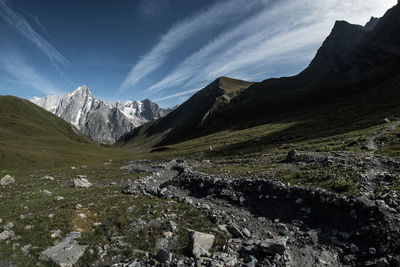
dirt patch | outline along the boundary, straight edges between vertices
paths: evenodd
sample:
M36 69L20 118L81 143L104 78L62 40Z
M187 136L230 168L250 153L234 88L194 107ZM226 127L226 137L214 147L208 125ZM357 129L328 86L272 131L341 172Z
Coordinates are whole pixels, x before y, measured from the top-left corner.
M97 213L92 212L90 209L84 208L75 211L70 223L74 231L79 232L87 232L89 231L98 224L98 222Z

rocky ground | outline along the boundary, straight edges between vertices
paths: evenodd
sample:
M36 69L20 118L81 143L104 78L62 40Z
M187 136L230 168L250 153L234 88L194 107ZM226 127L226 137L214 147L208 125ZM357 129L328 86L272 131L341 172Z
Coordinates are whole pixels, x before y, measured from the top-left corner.
M398 128L399 123L382 122L382 128L364 138L362 151L348 151L325 152L286 150L282 155L265 154L260 157L237 156L232 158L196 159L177 159L161 161L137 160L126 160L118 164L109 159L98 169L91 169L86 166L71 167L67 172L41 176L33 175L25 180L5 174L0 180L2 203L7 214L0 213L0 266L55 266L177 266L400 266L400 200L393 186L399 183L400 163L379 153L383 144L377 140ZM301 175L309 175L309 179L314 180L314 171L318 177L335 171L340 182L329 190L319 189L317 183L303 184L301 178L297 186L282 178L287 170L302 170ZM225 172L223 168L239 166L242 174ZM343 194L333 193L343 189Z
M344 265L361 266L389 266L399 264L400 232L399 234L400 217L396 197L387 203L382 199L373 199L363 196L358 198L346 197L318 189L305 189L263 179L246 179L221 175L208 175L191 170L191 163L184 161L176 161L156 166L143 162L135 162L124 168L134 171L151 171L153 175L131 183L127 186L125 193L134 195L149 194L190 204L205 212L221 231L225 231L232 237L226 246L217 251L199 258L187 258L186 262L209 266L238 266L242 265L253 266L340 266ZM171 265L179 264L179 260L172 257ZM292 152L288 159L293 160Z

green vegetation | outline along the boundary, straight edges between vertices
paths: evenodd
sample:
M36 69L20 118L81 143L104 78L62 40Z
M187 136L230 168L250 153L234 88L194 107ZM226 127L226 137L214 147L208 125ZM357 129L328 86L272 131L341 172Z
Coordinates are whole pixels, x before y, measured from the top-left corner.
M0 170L7 170L10 174L17 175L32 171L49 170L75 166L87 165L88 166L97 165L105 160L109 158L120 160L129 157L132 153L122 150L114 149L110 149L104 146L96 144L87 137L81 134L69 124L56 116L29 102L29 101L9 96L0 96Z
M39 253L51 246L72 231L82 231L82 237L80 242L89 246L77 266L87 266L97 260L99 256L91 253L93 249L97 254L96 247L111 244L111 237L123 236L129 245L121 253L131 258L134 250L143 250L154 253L156 243L165 230L165 213L178 225L178 238L175 245L177 251L185 253L188 243L188 229L211 232L213 226L206 216L191 206L147 196L137 198L122 194L126 181L136 179L148 174L133 174L119 168L128 164L125 160L135 158L131 151L96 144L76 131L65 121L27 101L13 97L0 96L0 178L7 174L12 175L16 180L15 184L0 188L0 218L4 221L0 225L2 231L4 225L14 223L13 231L19 240L0 244L0 260L12 262L18 266L53 266L50 262L38 262ZM72 180L78 175L86 175L93 186L89 188L71 188ZM137 224L139 220L157 222L153 224L145 224L143 228L135 232L130 229ZM217 234L216 245L224 243L224 237ZM51 234L57 230L61 231L60 237L51 238ZM21 249L27 245L32 245L27 255ZM47 197L42 190L48 190L53 194ZM54 180L42 179L47 175L53 176ZM134 207L133 212L127 212L128 207ZM81 203L82 209L74 208ZM161 224L156 220L164 218ZM55 200L59 196L63 197L59 200Z

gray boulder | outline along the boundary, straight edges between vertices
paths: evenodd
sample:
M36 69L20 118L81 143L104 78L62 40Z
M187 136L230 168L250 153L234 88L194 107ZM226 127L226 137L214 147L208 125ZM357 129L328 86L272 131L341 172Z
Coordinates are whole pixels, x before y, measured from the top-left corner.
M263 252L271 255L280 254L282 255L285 252L287 244L287 238L285 237L283 238L271 239L267 239L262 241L259 246Z
M0 181L0 185L3 186L5 186L15 183L15 179L11 176L9 175L5 175Z
M157 259L160 263L164 263L171 262L172 260L172 254L168 251L164 249L159 249L155 257L155 259Z
M190 234L190 251L193 253L191 254L197 258L198 258L202 255L208 254L208 253L212 246L214 242L215 236L210 234L203 233L199 232L193 231Z
M235 238L242 238L244 237L242 233L236 225L232 224L232 225L227 226L227 229L231 235Z
M299 157L299 153L295 150L290 150L292 151L289 151L286 158L286 162L295 162L297 161Z
M53 261L53 262L59 266L66 267L72 267L82 256L87 246L79 245L76 239L79 239L81 236L81 234L77 232L72 232L56 245L47 249L41 253L41 258Z

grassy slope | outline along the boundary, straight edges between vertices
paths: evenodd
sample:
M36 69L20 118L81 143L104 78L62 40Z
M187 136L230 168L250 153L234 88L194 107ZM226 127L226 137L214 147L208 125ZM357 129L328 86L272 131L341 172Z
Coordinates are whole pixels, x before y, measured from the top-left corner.
M288 119L284 119L247 128L225 130L175 144L164 146L162 150L154 152L151 148L138 149L134 144L128 144L126 148L135 151L138 158L159 159L186 157L200 159L212 159L216 162L225 162L214 164L208 168L199 170L214 173L222 173L242 175L262 174L262 176L305 186L322 187L332 191L342 193L357 194L357 174L350 171L336 169L332 167L325 168L317 165L312 168L297 168L292 166L288 168L283 162L289 150L296 149L302 153L314 152L331 153L337 151L351 151L361 156L366 152L363 148L367 136L377 132L382 126L379 122L386 117L397 121L400 117L400 108L398 104L400 100L400 85L396 79L371 91L356 95L351 98L344 98L331 105L324 105L316 107L303 114ZM398 148L398 137L393 133L386 139L391 140L393 145L383 147L382 152L394 157ZM253 164L256 160L258 164Z
M223 77L221 77L193 96L183 104L163 118L157 121L146 124L136 129L130 133L122 137L117 144L117 146L123 146L129 142L131 146L142 147L149 147L155 145L159 146L184 140L199 136L203 133L198 132L198 125L202 123L203 119L216 111L223 109L225 105L229 104L230 100L237 96L241 92L254 83Z
M79 133L68 123L49 112L25 100L10 96L0 96L0 170L17 171L28 171L42 169L49 169L67 167L78 165L87 165L96 164L108 157L121 157L129 155L129 153L114 149L110 149L100 145L96 144L87 137Z
M134 258L132 251L136 249L155 252L156 243L162 235L164 224L146 225L138 232L131 232L131 225L136 225L138 220L155 221L166 213L172 215L178 226L179 236L175 250L180 253L186 253L188 242L187 228L208 232L214 227L206 216L191 206L147 196L135 198L121 193L127 180L132 180L148 174L133 174L119 169L127 164L124 159L133 157L131 151L101 146L75 131L69 124L52 114L25 100L9 96L0 96L0 178L6 174L10 174L16 178L15 184L0 188L0 219L0 233L6 224L14 223L12 230L20 239L9 242L0 241L0 262L11 262L18 266L55 266L49 262L39 262L38 257L40 252L57 243L59 238L51 238L51 233L56 230L62 230L61 238L71 231L82 231L82 237L80 242L89 246L77 266L91 266L99 257L90 253L90 249L110 244L110 238L114 236L125 236L130 245L121 253ZM93 186L89 188L71 188L71 181L78 175L86 175ZM33 246L26 256L21 249L27 245ZM45 174L54 177L54 181L41 179ZM42 190L52 191L52 196L44 196ZM84 205L81 210L75 210L77 203ZM135 207L131 213L126 211L128 207ZM62 196L63 200L55 200L56 196ZM32 229L25 229L29 224ZM77 169L70 169L74 165ZM79 215L85 214L86 218ZM101 222L99 226L94 225Z

